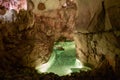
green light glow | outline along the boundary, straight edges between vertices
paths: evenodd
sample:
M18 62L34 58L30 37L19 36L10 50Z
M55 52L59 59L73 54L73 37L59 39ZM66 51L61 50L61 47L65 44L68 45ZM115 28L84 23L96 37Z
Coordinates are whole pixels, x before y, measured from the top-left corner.
M52 66L51 65L55 62L55 56L56 58L55 53L54 51L51 55L51 56L48 62L40 66L39 64L36 68L36 71L37 69L39 73L43 72L41 73L46 72L47 72L48 68Z
M59 75L60 76L67 75L73 72L79 72L82 67L83 67L81 62L77 59L76 60L76 56L75 43L73 42L56 42L52 53L50 58L48 62L40 66L38 66L37 65L36 70L38 70L39 73L44 73L44 72L48 73L52 72Z

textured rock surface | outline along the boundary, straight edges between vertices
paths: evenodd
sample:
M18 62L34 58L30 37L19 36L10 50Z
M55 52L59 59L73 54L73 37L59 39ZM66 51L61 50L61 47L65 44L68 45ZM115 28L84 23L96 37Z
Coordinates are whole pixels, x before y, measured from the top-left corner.
M47 33L48 36L54 36L54 39L57 40L62 37L62 38L66 38L70 40L73 40L73 32L75 21L76 9L76 5L74 1L66 0L62 0L58 1L60 0L50 1L52 0L43 1L37 0L36 2L32 0L28 2L32 4L28 5L33 8L32 9L31 11L35 14L36 22L39 25L41 25L41 30L46 33ZM39 10L37 6L40 4L38 3L43 3L45 5L46 9L44 10Z
M87 64L95 66L93 67L97 67L102 63L101 61L105 60L103 59L107 59L111 65L115 68L115 57L116 55L120 56L120 41L119 43L120 32L119 27L120 29L120 20L119 16L120 12L119 3L120 1L117 0L113 1L115 0L110 1L106 0L103 2L100 1L102 0L94 0L90 1L84 0L86 1L79 0L78 3L78 9L80 6L80 9L78 11L78 18L76 22L75 42L76 42L77 57L86 65Z
M46 35L49 38L51 38L52 42L64 39L67 40L65 39L69 40L73 40L73 29L75 22L76 6L71 7L72 5L68 6L65 7L67 8L62 8L58 9L60 8L54 9L53 7L53 9L49 11L50 10L46 11L41 11L37 10L37 12L35 12L34 7L32 12L34 13L35 17L35 26L40 28L40 34L41 32L45 34L42 35ZM40 49L44 51L41 53L39 53L41 57L44 57L45 56L47 59L48 60L51 52L47 52L50 54L48 54L49 56L43 55L44 53L48 53L43 50L44 49ZM50 45L52 44L48 45L43 45L47 47L48 47L52 49L53 45L54 44ZM43 40L42 41L46 43L47 42L49 42L49 39L46 38L47 41ZM35 52L34 54L33 52L32 57L33 55L37 57L38 55L37 56ZM33 1L34 5L36 4ZM39 61L38 59L39 63L42 63ZM39 12L41 13L37 14ZM44 59L42 59L43 61L44 61ZM45 62L46 60L45 58Z
M114 63L115 59L115 55L120 53L120 47L118 43L116 38L118 37L114 36L113 32L104 32L102 33L86 34L80 34L82 33L76 34L75 35L76 47L78 56L80 60L84 63L88 63L93 65L96 66L101 63L101 61L105 59L106 58L107 58L110 64L114 66L115 62Z
M70 40L73 40L73 35L72 37L74 24L75 22L74 23L75 17L75 10L71 9L66 10L68 9L59 9L61 10L56 10L47 12L41 15L40 17L36 17L36 23L38 23L38 25L41 25L41 30L47 34L49 36L54 36L54 39L57 40L61 37L66 38ZM43 24L40 24L41 23Z
M96 69L94 69L91 71L89 71L85 72L81 70L81 72L79 73L73 73L70 75L63 76L59 76L55 74L51 73L47 74L38 74L34 69L26 67L19 66L15 67L17 66L14 66L12 71L12 69L8 71L4 70L3 73L0 69L0 79L3 80L3 79L6 80L80 80L78 79L83 80L120 80L120 75L119 77L120 73L120 70L117 69L120 69L120 68L116 68L116 71L113 71L113 70L107 61L106 60L100 65L104 65L103 66ZM115 58L118 59L120 58ZM119 64L119 59L118 62ZM116 75L117 74L119 75Z
M20 64L25 66L34 67L36 66L44 63L47 62L51 54L53 48L54 42L55 41L61 40L65 39L64 40L68 39L69 40L73 40L73 35L72 37L73 31L73 27L75 23L75 21L76 7L74 3L72 5L70 4L64 8L56 9L53 8L51 11L48 11L40 12L39 16L35 11L29 8L29 10L28 11L20 10L18 14L17 13L12 16L12 17L16 17L15 21L13 18L12 22L6 21L5 23L5 21L1 19L0 26L0 34L1 32L0 39L0 43L1 43L0 47L1 53L0 52L0 57L2 57L0 60L2 68L3 67L10 67L11 65ZM8 64L10 66L5 66ZM2 63L3 62L5 63Z
M19 12L20 9L25 9L26 11L27 7L27 4L26 6L27 2L26 0L0 0L0 15L3 11L4 12L3 8L6 10L14 9Z
M84 0L77 0L78 13L77 14L76 26L77 32L85 33L94 32L100 31L104 29L104 20L105 12L102 8L103 5L101 0L90 0L92 1Z
M33 67L38 64L41 63L41 64L46 62L49 59L50 53L52 50L53 41L52 38L48 37L46 34L41 31L40 27L39 27L35 24L34 23L34 19L33 14L26 11L22 11L22 9L19 14L18 13L17 18L15 22L6 23L0 24L1 28L1 35L2 33L1 39L3 46L1 44L1 49L2 47L4 52L5 51L4 57L3 58L3 62L7 64L15 65L16 63L25 65Z
M2 70L9 69L12 67L20 64L21 65L32 67L42 64L48 61L54 42L55 41L63 39L61 38L66 38L72 40L72 32L74 28L74 24L76 29L75 31L74 38L76 43L76 47L77 55L78 59L82 61L84 65L91 65L95 67L103 66L107 64L103 62L106 60L114 67L116 72L119 71L120 43L120 15L119 17L120 11L120 6L119 8L120 2L117 0L105 0L105 3L100 0L90 0L92 1L84 0L76 0L77 6L77 8L74 1L70 0L66 0L56 1L48 5L47 5L49 1L51 1L52 0L48 0L48 2L45 2L46 8L42 11L37 8L39 3L33 2L32 3L33 0L28 4L28 11L22 11L21 9L20 13L15 15L17 19L16 18L16 22L13 18L13 22L8 22L10 21L4 22L1 18L0 23L0 66ZM63 4L59 6L59 2ZM75 17L77 18L76 23L75 22ZM77 11L77 16L75 16L76 14L76 9ZM56 5L51 5L54 3ZM27 0L28 2L31 0Z
M64 8L67 7L74 7L75 0L34 0L36 1L32 0L28 0L29 4L30 7L31 5L31 9L32 8L34 13L38 15L39 15L43 12L44 14L44 11L49 11L63 8L64 6ZM42 3L44 5L45 9L41 9L41 10L38 8L40 3ZM41 5L41 7L42 7L42 6Z

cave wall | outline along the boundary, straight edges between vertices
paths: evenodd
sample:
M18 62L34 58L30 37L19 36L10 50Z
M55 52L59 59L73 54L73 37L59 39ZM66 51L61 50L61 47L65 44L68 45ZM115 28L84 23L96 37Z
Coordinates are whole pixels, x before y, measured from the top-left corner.
M77 56L80 61L85 65L88 65L94 67L99 67L102 63L103 61L107 59L111 65L115 68L115 56L118 55L120 56L120 41L119 43L120 32L119 27L120 29L120 20L119 16L120 12L119 4L120 6L120 1L116 0L110 0L112 1L106 0L90 0L92 1L84 0L77 0L78 4L77 3L78 9L77 18L75 26L76 29L75 34L74 40L75 38L76 46Z
M82 65L88 65L88 64L93 66L96 67L100 66L104 60L105 59L107 59L112 66L115 67L116 62L115 61L115 57L116 55L120 56L120 42L119 44L120 36L120 20L119 15L120 11L119 7L120 3L118 0L110 0L112 1L104 0L90 0L92 1L84 0L59 0L61 1L55 0L53 1L49 0L45 2L40 2L40 0L27 0L28 7L26 8L29 10L20 10L18 14L16 9L10 11L17 13L12 16L12 22L2 20L4 19L0 17L0 60L1 64L0 65L4 67L9 67L8 65L12 66L16 64L20 64L25 66L34 67L41 64L46 63L50 57L55 40L56 41L63 40L73 40L73 34L76 45L77 58L84 64ZM37 7L42 6L42 9ZM0 11L5 11L1 9L0 9ZM38 4L42 3L42 5Z
M45 10L39 10L37 7L37 11L35 6L38 6L37 1L28 0L28 10L19 10L19 13L16 12L18 10L16 9L9 10L15 12L15 13L14 16L11 16L12 21L6 20L2 20L2 18L0 18L0 32L1 36L0 37L0 41L1 45L0 46L1 50L0 57L1 57L0 62L3 64L0 64L0 65L2 68L7 67L9 68L11 66L20 65L31 67L35 67L38 65L40 65L47 62L50 57L53 47L55 41L68 40L73 40L73 29L75 22L76 7L75 3L68 0L68 2L67 2L63 0L62 3L67 4L64 6L65 5L56 4L58 1L53 2L53 3L57 5L52 6L54 7L48 7L52 5L46 5L47 3L44 5L46 6ZM7 65L8 65L10 66L6 66ZM59 9L58 7L59 5Z

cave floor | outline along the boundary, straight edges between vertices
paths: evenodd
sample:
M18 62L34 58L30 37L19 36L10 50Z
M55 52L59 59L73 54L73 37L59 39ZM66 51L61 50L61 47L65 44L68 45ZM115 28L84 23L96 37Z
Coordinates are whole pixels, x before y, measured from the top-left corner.
M36 69L37 69L39 73L49 73L51 72L56 74L60 76L67 75L74 72L80 72L80 69L84 67L82 66L81 62L77 59L76 60L76 56L75 43L73 42L56 42L54 46L53 51L49 60L49 61L41 66L37 66Z

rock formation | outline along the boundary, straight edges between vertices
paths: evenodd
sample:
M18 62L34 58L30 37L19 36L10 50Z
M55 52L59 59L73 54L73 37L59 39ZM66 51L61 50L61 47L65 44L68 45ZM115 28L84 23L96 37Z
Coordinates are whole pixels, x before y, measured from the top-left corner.
M43 2L39 0L33 1L35 0L27 0L27 4L28 4L27 10L20 10L15 8L11 9L10 9L12 18L9 14L7 14L8 9L2 4L0 2L0 64L0 70L5 70L11 68L16 65L20 65L24 66L33 67L44 63L47 62L50 57L55 40L56 41L60 41L64 39L67 40L75 40L76 46L77 58L85 65L97 68L100 66L104 66L106 59L110 65L112 65L113 69L117 71L118 70L119 71L120 46L120 41L119 43L120 37L120 1L118 0L64 0L44 0ZM74 35L74 39L73 38Z
M75 28L76 26L75 36L74 38L76 43L77 57L78 57L80 61L82 61L84 65L88 65L93 67L97 67L100 66L100 65L104 59L107 59L112 66L115 67L115 55L119 55L120 57L120 48L119 44L120 30L119 31L120 25L120 20L119 16L120 12L119 5L120 5L120 1L116 0L109 1L107 0L104 1L100 0L90 0L92 1L84 0L77 0L78 4L77 3L78 10L77 17L78 17L76 21Z
M66 5L67 6L61 7L63 6L59 4L59 9L58 6L57 8L58 4L50 8L48 5L45 5L47 10L43 11L44 10L39 10L38 8L34 7L36 4L39 5L34 1L28 1L28 9L27 11L23 10L20 10L19 13L14 14L14 17L12 14L12 22L7 19L8 20L2 20L1 18L0 30L1 28L1 50L5 53L1 53L2 57L1 62L5 62L4 68L6 64L8 64L13 65L18 64L31 67L35 67L36 66L47 62L50 57L53 47L55 41L66 40L73 40L73 29L75 22L76 7L74 2L68 2L71 4L69 4L64 1ZM4 54L4 58L3 56ZM15 10L16 12L16 9Z

